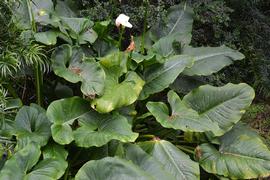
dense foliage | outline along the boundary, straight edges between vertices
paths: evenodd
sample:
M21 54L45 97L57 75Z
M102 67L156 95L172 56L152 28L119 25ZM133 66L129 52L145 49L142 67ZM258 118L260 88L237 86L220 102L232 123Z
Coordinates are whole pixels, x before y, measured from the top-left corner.
M94 179L205 179L210 178L227 179L247 179L268 177L270 173L270 150L263 138L255 131L239 120L254 100L255 92L251 86L245 83L231 83L226 73L228 66L240 62L246 57L237 48L244 52L244 44L237 45L226 39L225 29L229 28L230 16L234 11L223 2L194 2L190 4L177 1L99 1L91 0L71 1L33 0L7 1L1 2L1 21L8 29L1 29L0 58L0 139L1 147L0 180L39 179L43 180L60 179L73 179L77 180ZM114 19L123 12L131 16L130 22L135 26L130 29L123 25L115 25ZM201 40L203 31L209 32L212 39Z

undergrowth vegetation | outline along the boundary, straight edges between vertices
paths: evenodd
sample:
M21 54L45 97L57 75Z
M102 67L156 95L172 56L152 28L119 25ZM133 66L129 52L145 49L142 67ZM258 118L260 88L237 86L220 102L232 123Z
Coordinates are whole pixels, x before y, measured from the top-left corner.
M241 179L267 178L270 174L270 149L265 139L269 135L266 130L258 132L251 128L247 124L257 129L255 121L259 114L267 116L268 106L251 105L255 97L255 91L261 91L263 77L256 73L260 65L253 64L254 71L246 73L246 61L252 60L247 40L236 43L245 31L239 27L231 28L232 24L236 25L236 20L231 19L234 12L233 1L226 3L222 1L197 1L193 2L169 1L107 1L85 0L76 1L46 0L30 0L10 1L6 0L1 3L1 23L7 28L1 28L0 35L0 158L0 180L39 179L43 180L62 179L73 179L78 180L95 179L99 180L110 179ZM234 71L244 70L240 77L232 78ZM255 78L245 83L241 82L250 76Z

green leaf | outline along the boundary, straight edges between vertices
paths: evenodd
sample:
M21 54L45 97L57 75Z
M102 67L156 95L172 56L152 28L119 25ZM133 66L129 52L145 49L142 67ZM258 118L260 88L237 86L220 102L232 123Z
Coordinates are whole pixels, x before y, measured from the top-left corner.
M119 72L118 76L120 76L125 73L127 73L128 69L128 58L129 54L125 52L118 51L114 52L113 52L104 57L100 58L99 57L100 63L105 69L115 69L112 71L116 72L117 71Z
M55 45L57 41L57 39L58 33L55 31L45 31L47 32L43 32L35 33L34 36L36 41L39 42L40 42L47 45Z
M43 180L52 180L59 179L64 174L66 167L67 169L68 164L67 162L61 159L44 159L36 165L32 171L27 174L24 178L27 180L38 180L36 179Z
M156 42L152 47L152 50L156 53L162 55L164 57L168 57L173 54L175 53L174 51L173 44L174 40L175 42L176 36L175 34L172 35L163 37Z
M110 112L115 109L125 106L131 105L133 103L137 100L142 89L144 84L144 81L134 72L129 72L127 73L124 81L120 83L118 78L120 77L119 71L112 68L113 69L106 70L106 78L104 94L100 97L92 101L91 106L99 112L102 113L106 113Z
M248 85L243 83L239 84L232 84L230 83L226 85L221 87L215 87L208 85L201 86L198 88L192 91L183 98L183 102L189 106L189 107L198 112L200 117L200 121L205 121L209 122L209 119L213 123L218 123L219 129L214 132L213 130L214 135L218 136L222 135L233 127L241 118L244 113L246 108L250 105L255 95L254 90Z
M218 151L212 144L202 144L196 148L196 156L200 164L205 171L230 178L231 179L248 179L268 177L270 174L270 152L267 146L256 132L247 127L240 124L235 127L230 131L220 138L221 143Z
M73 97L71 98L63 99L52 102L49 106L47 110L47 116L52 123L53 121L53 125L51 126L52 134L53 139L58 143L64 145L64 144L68 144L73 141L74 138L72 133L72 129L70 126L74 121L90 110L88 101L85 101L84 99L77 97Z
M163 179L167 179L171 180L175 179L175 180L177 179L170 174L171 173L166 172L165 168L164 168L163 164L150 155L148 154L144 151L138 146L133 144L125 144L124 147L125 154L124 157L126 159L133 162L134 164L138 166L145 171L153 176L155 180Z
M41 153L40 148L39 146L35 145L32 143L31 143L27 145L22 149L17 152L7 161L6 162L4 166L0 172L0 180L18 180L25 176L25 173L33 167L38 161Z
M79 44L86 44L88 42L92 44L95 42L98 36L96 32L91 29L89 30L88 30L80 35L78 40L79 42Z
M138 133L133 133L131 129L131 125L129 124L127 119L123 116L119 114L113 113L115 114L105 114L107 115L100 114L94 111L90 111L79 119L79 128L74 131L74 138L77 145L81 147L86 147L97 146L99 147L106 144L111 140L118 140L122 142L134 142L138 136Z
M93 59L85 58L82 50L78 47L72 47L68 45L62 45L56 49L52 56L52 66L55 73L57 75L64 78L68 81L73 83L82 82L81 91L87 96L91 97L97 95L101 95L104 89L105 73L100 64Z
M172 6L168 11L167 19L165 20L166 24L162 23L160 23L152 27L151 30L152 40L155 41L163 37L172 35L176 38L174 40L181 42L182 45L187 45L189 44L191 40L191 36L193 20L193 10L189 7L185 5L175 5L177 6ZM174 41L172 41L168 43L172 43Z
M20 149L28 144L28 143L33 142L37 143L41 146L43 146L47 144L48 140L51 135L50 128L51 124L47 117L45 113L39 112L39 110L38 109L34 107L24 106L19 111L16 116L14 125L16 137L18 142L17 145L19 149Z
M103 180L110 179L125 180L129 179L130 180L149 180L153 179L150 175L145 172L131 162L117 157L107 157L100 160L94 160L90 161L83 165L81 169L78 172L75 177L75 180L84 180L88 179Z
M147 108L150 112L163 127L184 130L182 131L189 132L204 132L214 130L219 128L217 123L214 123L210 120L206 119L205 118L203 122L199 117L199 114L194 110L190 108L188 108L186 104L179 97L175 92L171 91L169 91L168 96L168 101L171 107L171 114L169 114L169 109L168 109L166 104L162 102L148 102L146 106L147 106Z
M42 153L43 154L43 158L46 159L51 159L49 158L57 159L61 159L65 160L67 157L68 156L68 152L63 148L65 147L58 144L48 144L44 149Z
M233 63L234 61L243 59L244 55L241 53L225 46L221 46L219 47L204 47L194 48L190 47L184 48L183 53L183 54L188 55L194 57L194 65L190 68L186 68L184 72L183 73L190 76L197 75L201 75L205 76L210 75Z
M186 67L191 67L193 63L193 59L191 57L187 56L180 55L176 55L169 58L168 59L164 64L155 64L146 68L144 74L144 78L146 82L146 83L140 95L140 100L145 99L150 95L161 91L168 87Z
M14 154L5 164L3 168L0 172L0 179L3 180L19 180L23 179L28 180L34 180L38 179L43 180L51 180L58 179L64 174L65 170L67 167L67 162L62 159L52 158L46 158L41 161L36 165L35 165L38 161L41 153L40 148L40 147L31 143L26 146L22 149Z
M199 179L199 173L200 175L199 167L198 163L195 162L191 160L189 156L184 153L172 144L170 142L162 140L155 140L153 141L142 142L138 144L142 147L143 151L144 150L152 156L157 160L164 165L165 170L171 174L175 179Z
M78 40L79 44L86 44L87 42L92 43L94 43L98 36L96 32L92 29L91 28L94 24L93 22L88 19L84 18L75 18L61 17L61 23L63 24L63 28L69 31L69 35L74 39Z
M77 35L81 34L83 32L94 25L94 23L88 19L84 18L75 18L61 17L61 21L63 25L64 25L66 29L71 31L72 34ZM73 38L75 38L74 36Z

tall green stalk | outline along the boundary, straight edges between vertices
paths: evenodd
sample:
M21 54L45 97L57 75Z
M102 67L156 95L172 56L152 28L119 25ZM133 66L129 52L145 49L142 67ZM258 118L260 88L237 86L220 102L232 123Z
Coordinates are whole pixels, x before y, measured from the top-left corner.
M144 49L145 40L145 36L147 27L147 22L148 10L149 4L148 0L145 0L144 3L145 8L144 15L144 19L143 32L141 40L141 43L140 50L142 54L146 53L144 51L145 47Z
M37 103L38 105L42 106L43 102L42 88L43 82L43 75L39 64L37 63L35 63L34 66L35 75L36 85L36 89ZM37 30L35 21L33 12L31 6L30 0L26 0L28 9L28 12L31 24L32 32L35 33L37 32Z

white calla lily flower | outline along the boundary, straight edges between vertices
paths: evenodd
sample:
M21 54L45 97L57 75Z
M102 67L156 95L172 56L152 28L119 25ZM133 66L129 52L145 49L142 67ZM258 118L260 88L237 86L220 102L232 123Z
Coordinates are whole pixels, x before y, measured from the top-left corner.
M116 18L115 23L118 28L120 25L121 25L125 27L132 28L132 24L129 22L128 22L130 18L131 17L124 15L126 14L121 14Z

